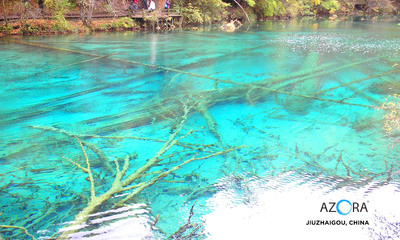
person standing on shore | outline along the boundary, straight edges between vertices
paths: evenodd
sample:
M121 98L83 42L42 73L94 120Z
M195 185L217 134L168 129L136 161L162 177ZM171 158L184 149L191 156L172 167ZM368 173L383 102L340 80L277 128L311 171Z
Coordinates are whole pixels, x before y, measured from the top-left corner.
M147 9L148 7L148 5L147 0L143 0L142 4L143 2L143 9Z
M138 11L139 4L139 0L134 0L133 2L133 6L136 12L137 11Z
M138 9L139 0L129 0L129 6L128 10L132 12L137 11Z
M155 10L155 2L152 0L151 0L150 5L148 9L150 12Z
M168 0L166 0L164 7L167 11L170 7L170 1Z

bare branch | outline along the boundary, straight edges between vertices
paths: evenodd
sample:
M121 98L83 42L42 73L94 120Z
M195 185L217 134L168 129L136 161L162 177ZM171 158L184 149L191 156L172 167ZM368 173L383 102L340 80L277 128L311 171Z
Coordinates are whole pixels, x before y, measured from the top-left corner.
M77 140L82 150L83 151L87 166L87 171L89 178L89 180L91 184L91 200L92 200L96 197L95 194L94 180L92 174L90 167L90 162L88 158L87 154L82 144L82 143L78 137L75 137Z
M222 151L209 155L203 157L197 158L194 155L193 157L174 167L169 170L162 173L150 180L136 189L129 195L118 203L117 205L121 205L123 204L139 193L143 190L151 186L164 178L174 171L178 170L179 169L184 165L196 160L202 160L210 158L216 156L228 153L237 149L241 148L243 147L236 147L238 148L234 148Z
M36 238L28 232L26 228L18 226L6 225L0 225L0 228L8 228L15 229L19 229L23 230L24 234L25 234L32 238L32 240L36 240Z
M81 166L77 163L68 158L67 158L63 156L62 158L66 159L67 160L80 169L85 173L88 173L88 169Z

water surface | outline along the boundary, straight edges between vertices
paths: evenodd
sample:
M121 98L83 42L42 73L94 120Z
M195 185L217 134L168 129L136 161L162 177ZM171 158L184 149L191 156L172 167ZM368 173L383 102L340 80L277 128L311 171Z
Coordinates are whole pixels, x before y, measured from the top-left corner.
M117 172L116 161L122 171L125 157L129 159L128 175L147 163L172 136L179 141L159 157L160 161L133 183L148 182L158 176L157 180L123 205L114 205L132 191L125 191L115 195L96 210L79 232L69 235L76 239L164 239L169 237L184 238L177 233L180 226L185 226L185 235L195 239L286 239L291 238L336 239L350 236L354 239L378 239L386 236L399 237L399 207L395 204L399 197L399 147L383 128L385 111L376 109L399 90L399 72L400 30L396 21L374 19L370 21L327 21L259 22L247 30L228 33L214 30L155 33L107 33L87 35L43 36L3 40L0 45L1 56L0 153L1 225L23 226L37 238L46 239L60 235L90 200L90 178L81 168L87 168L87 162L78 140L82 142L89 160L97 197L109 189ZM322 202L337 201L341 199L368 204L368 211L346 216L320 212ZM354 220L369 220L368 226L305 226L306 222L313 219ZM22 231L2 228L0 234L9 239L29 239ZM166 172L192 158L196 158L162 177ZM199 225L184 225L189 221Z

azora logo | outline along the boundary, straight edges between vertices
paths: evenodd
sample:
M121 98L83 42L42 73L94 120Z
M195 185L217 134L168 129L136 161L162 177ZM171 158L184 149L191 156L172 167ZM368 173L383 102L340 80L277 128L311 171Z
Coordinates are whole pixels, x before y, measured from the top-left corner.
M368 212L367 206L365 202L360 203L356 202L351 203L349 200L343 199L337 202L329 202L327 203L323 202L321 207L320 212L336 212L342 215L347 215L351 212Z

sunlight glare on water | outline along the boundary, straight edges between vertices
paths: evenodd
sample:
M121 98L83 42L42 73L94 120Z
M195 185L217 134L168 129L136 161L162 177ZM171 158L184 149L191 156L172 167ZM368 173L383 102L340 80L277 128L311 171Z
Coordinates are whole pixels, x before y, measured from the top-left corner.
M211 213L204 216L205 230L209 235L209 239L264 239L269 236L275 239L321 239L321 235L326 239L376 239L399 238L399 212L393 209L400 200L399 183L394 183L382 186L377 182L373 182L361 188L347 187L336 189L334 184L321 183L321 179L315 179L308 176L299 177L289 173L261 180L252 180L247 184L239 184L231 179L224 179L217 186L222 190L208 200L208 206L212 209ZM322 202L336 202L342 199L347 199L351 201L366 202L370 212L352 212L345 217L335 213L320 212ZM308 220L345 220L353 220L369 220L369 226L305 226Z

